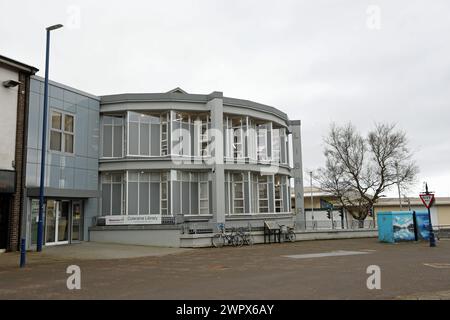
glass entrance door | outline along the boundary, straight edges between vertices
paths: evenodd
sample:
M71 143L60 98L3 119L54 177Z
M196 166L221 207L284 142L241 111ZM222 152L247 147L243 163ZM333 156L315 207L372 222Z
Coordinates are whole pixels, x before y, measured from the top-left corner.
M82 214L81 210L81 201L74 201L72 205L72 228L71 237L72 241L80 241L81 239L81 218Z
M45 245L63 244L68 243L69 217L70 215L70 201L47 200L46 210L45 229Z
M56 211L57 211L58 202L54 200L47 200L46 210L45 223L45 243L47 244L51 244L56 242L56 219L57 215Z
M69 223L70 205L70 201L61 201L58 203L60 203L57 220L58 228L57 238L59 243L64 242L62 243L67 243L69 238Z

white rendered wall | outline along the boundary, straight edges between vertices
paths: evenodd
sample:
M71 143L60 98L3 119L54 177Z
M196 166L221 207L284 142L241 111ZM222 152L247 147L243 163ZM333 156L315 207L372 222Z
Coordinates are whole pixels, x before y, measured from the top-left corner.
M6 88L3 86L3 82L9 80L14 80L18 81L18 73L2 67L0 67L0 170L14 170L12 164L15 158L16 119L17 115L18 93L18 86L11 88Z

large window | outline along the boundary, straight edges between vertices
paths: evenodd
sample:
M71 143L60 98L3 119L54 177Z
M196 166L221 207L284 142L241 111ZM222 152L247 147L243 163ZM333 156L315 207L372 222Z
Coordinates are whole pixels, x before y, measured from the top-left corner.
M51 114L50 139L50 150L68 153L74 153L74 116L62 112L52 111Z
M197 115L191 117L191 122L193 118L194 136L194 152L194 156L199 156L204 157L210 155L209 148L209 134L210 124L208 115Z
M280 175L275 175L275 182L274 186L275 194L275 212L290 212L290 195L289 178L288 176Z
M284 211L283 200L283 195L285 183L284 182L284 177L277 175L275 177L275 186L274 184L275 192L275 212L282 212Z
M209 189L208 174L204 173L201 173L199 179L199 206L200 208L199 213L202 215L209 214Z
M166 172L162 172L161 175L161 183L160 187L161 191L161 215L165 216L169 215L168 204L168 191L169 193L168 186L168 175Z
M153 214L160 215L158 214L167 215L167 174L158 172L130 172L128 174L128 201L127 205L128 211L128 215L148 215Z
M239 159L249 161L273 162L287 164L288 162L288 140L285 126L280 128L280 125L275 123L265 121L260 119L230 115L224 115L223 127L224 155L226 161L235 162Z
M135 112L128 112L128 154L132 156L156 156L165 155L167 152L167 115L137 113ZM163 127L161 127L161 123L163 123ZM163 139L166 144L163 144Z
M232 176L232 180L233 180L232 184L233 204L233 213L237 214L241 214L245 212L244 201L245 203L244 192L244 175L241 173L234 173Z
M233 152L233 158L237 159L242 158L244 158L244 130L243 119L241 118L234 118L236 119L232 119L233 141L233 146L232 144Z
M277 128L272 130L272 161L279 163L281 163L286 164L288 159L287 153L288 141L285 128Z
M280 139L281 139L280 133L280 129L273 129L272 140L272 161L279 163L281 159L281 143Z
M269 211L269 191L268 176L258 176L258 212L261 213L268 213Z
M268 124L259 124L256 129L257 131L257 156L258 160L262 161L266 161L269 159L270 153L271 142L270 129L270 125Z
M172 153L173 155L202 157L209 156L209 137L210 121L209 114L205 113L192 113L171 111L171 116L171 131Z
M224 116L224 156L229 159L244 159L246 156L246 140L247 124L248 118L244 117Z
M112 158L123 157L123 118L119 116L103 116L103 121L102 144L102 150L103 157L108 158Z
M123 174L121 173L102 173L102 215L119 215L123 214L124 187Z
M253 208L251 208L249 190L250 187L249 182L249 177L248 172L244 173L240 172L225 172L225 192L224 196L225 200L225 206L226 214L246 214L250 213Z
M204 172L200 172L174 171L173 179L173 187L172 191L173 195L173 214L194 215L206 215L210 214L210 204L209 200L210 196L209 177L209 173Z
M256 173L240 173L226 172L225 177L225 210L226 214L261 214L279 212L277 213L289 212L289 180L288 176Z

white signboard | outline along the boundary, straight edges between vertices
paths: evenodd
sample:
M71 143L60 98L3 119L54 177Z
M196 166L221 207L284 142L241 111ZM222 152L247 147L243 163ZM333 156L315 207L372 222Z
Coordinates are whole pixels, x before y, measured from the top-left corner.
M122 215L120 216L105 216L105 224L108 225L136 225L157 224L161 224L162 222L161 215Z

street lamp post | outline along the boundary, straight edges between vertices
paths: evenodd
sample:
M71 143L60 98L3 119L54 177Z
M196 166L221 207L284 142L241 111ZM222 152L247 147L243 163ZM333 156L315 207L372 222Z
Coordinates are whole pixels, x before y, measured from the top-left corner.
M43 119L42 139L41 150L41 167L40 178L39 201L39 214L38 218L37 239L37 250L38 252L42 251L43 239L43 225L44 193L45 171L46 140L47 122L48 96L49 68L50 35L50 31L64 27L60 23L46 28L46 66L45 73L44 96Z

